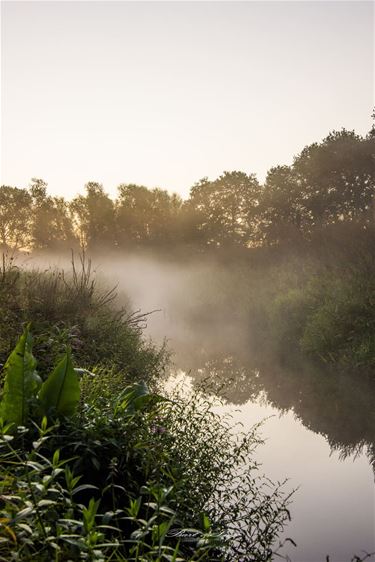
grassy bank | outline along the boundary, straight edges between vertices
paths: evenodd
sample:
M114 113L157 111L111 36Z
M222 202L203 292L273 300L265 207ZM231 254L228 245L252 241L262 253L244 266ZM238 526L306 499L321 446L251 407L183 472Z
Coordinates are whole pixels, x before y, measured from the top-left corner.
M1 306L8 323L1 326L0 342L4 366L2 370L0 465L0 560L61 562L70 560L113 561L197 561L270 560L277 547L277 538L289 518L288 503L280 486L274 486L259 473L253 454L259 439L256 433L242 434L231 426L230 418L222 418L212 412L212 402L198 391L185 399L177 390L172 397L156 394L167 359L164 349L158 349L145 341L142 335L142 317L117 309L114 295L96 287L85 267L69 276L57 271L25 272L10 263L3 266ZM26 318L32 319L34 339L27 327L13 351L17 332Z
M165 346L157 347L143 338L143 329L147 315L132 311L129 307L120 307L115 289L109 290L98 285L91 268L91 262L84 257L72 259L71 267L66 271L57 268L41 269L26 269L18 266L13 259L4 255L0 275L0 313L2 320L0 324L0 362L4 363L22 330L24 324L31 320L34 337L34 349L39 356L42 368L50 369L69 344L77 364L91 369L105 363L107 369L120 370L129 381L144 378L150 383L161 379L168 357Z

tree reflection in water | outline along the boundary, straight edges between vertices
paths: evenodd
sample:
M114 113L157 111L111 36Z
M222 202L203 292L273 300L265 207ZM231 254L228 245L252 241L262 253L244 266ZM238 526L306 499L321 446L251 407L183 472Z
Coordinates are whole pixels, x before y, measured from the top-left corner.
M375 409L374 404L375 384L368 374L337 372L296 360L287 366L268 361L253 361L243 353L232 355L222 352L210 353L202 348L199 352L177 355L179 367L189 371L195 385L199 385L205 380L205 387L226 399L230 404L241 405L248 401L260 400L274 407L282 413L292 411L305 427L325 438L333 451L338 451L342 459L365 452L375 472Z

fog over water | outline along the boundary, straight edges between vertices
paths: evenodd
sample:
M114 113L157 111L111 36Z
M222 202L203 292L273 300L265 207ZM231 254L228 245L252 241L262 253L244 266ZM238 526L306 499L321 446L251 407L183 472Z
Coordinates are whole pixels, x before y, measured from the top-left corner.
M291 536L297 544L296 548L288 545L283 551L295 562L321 562L330 554L330 562L345 562L363 551L375 551L375 514L374 472L371 465L374 455L372 389L363 382L344 379L342 385L333 391L328 376L306 367L289 371L286 367L272 362L271 356L259 366L252 356L258 326L253 324L246 310L246 295L249 279L249 269L239 265L220 263L205 257L186 260L130 255L125 258L107 255L92 260L98 282L108 286L117 285L119 301L143 312L154 311L147 319L146 335L161 345L165 339L172 354L171 376L186 377L187 386L209 376L217 386L227 382L224 392L229 402L221 411L236 407L235 418L247 428L265 419L261 432L267 442L257 450L257 458L263 465L264 473L275 481L289 477L288 490L297 488L291 507L292 521L286 531L285 537ZM42 267L48 267L48 262L68 268L69 257L26 260L29 265L37 263Z
M228 352L232 351L241 352L248 345L251 334L251 323L238 306L238 293L240 286L236 287L237 294L232 298L227 296L232 292L232 269L227 269L210 258L195 258L184 263L183 260L159 259L148 256L129 255L125 259L110 255L97 257L92 260L92 269L99 285L106 287L117 287L118 299L121 304L143 312L150 312L144 334L161 344L165 339L174 355L174 361L185 355L191 345L202 353L209 350L210 354L222 351L224 346ZM29 267L49 268L58 267L69 271L71 262L70 255L25 258L24 262ZM239 268L236 280L246 282L246 271ZM218 305L218 289L226 296Z

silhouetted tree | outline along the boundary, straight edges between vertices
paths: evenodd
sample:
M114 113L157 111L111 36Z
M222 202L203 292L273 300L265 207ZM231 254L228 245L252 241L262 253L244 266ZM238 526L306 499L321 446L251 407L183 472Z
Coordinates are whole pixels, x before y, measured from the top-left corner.
M181 198L175 194L170 195L167 191L158 188L150 190L143 186L131 184L123 184L118 187L119 194L116 203L116 214L117 236L119 246L124 247L148 243L162 245L175 243L178 229L178 218L182 203Z
M94 182L90 182L85 185L86 195L80 195L73 200L70 205L70 210L74 226L74 229L82 247L92 251L102 246L113 246L116 238L115 227L115 218L114 203L105 192L101 184Z
M311 218L311 227L325 225L342 220L352 220L360 216L370 208L375 188L375 139L361 137L350 131L344 130L331 132L321 143L315 143L304 148L300 155L294 160L293 169L300 187L302 199Z
M75 238L73 232L72 223L69 214L69 208L67 202L62 198L47 196L47 185L43 180L39 179L33 178L29 190L32 200L31 239L31 246L35 249L49 249L66 246L71 247L75 245Z
M192 187L188 204L198 219L197 227L200 231L206 244L217 247L233 244L238 245L248 246L254 236L255 222L257 215L256 211L260 196L260 186L255 176L235 171L233 172L226 172L213 182L204 178Z
M154 244L167 245L173 244L177 242L178 232L178 224L179 216L182 205L182 200L175 192L171 195L165 190L157 188L152 190L151 207L151 213L149 227L149 232L150 242Z
M47 195L47 184L41 179L33 178L29 191L3 185L0 194L0 242L5 249L24 248L49 249L68 245L72 248L78 239L81 246L91 251L104 247L130 248L136 246L168 247L186 245L199 249L226 247L247 248L256 245L276 245L280 243L294 243L301 238L309 239L321 229L334 228L337 223L357 223L362 227L375 219L375 127L364 138L348 130L334 131L321 141L305 147L290 166L277 166L269 170L264 186L260 186L255 176L238 171L226 172L212 182L205 177L192 187L189 199L183 202L179 196L159 188L151 189L136 184L120 184L116 201L112 201L100 183L90 182L85 186L85 194L77 196L70 204L63 199Z
M306 208L304 199L298 179L293 168L288 166L279 166L270 169L267 175L260 202L258 209L259 215L259 225L258 234L260 242L270 244L274 244L283 241L294 241L304 233L310 230L311 222L311 218Z
M294 239L298 234L308 237L314 229L327 226L338 222L358 220L371 220L375 186L375 137L371 132L364 138L344 129L339 132L332 132L320 143L315 143L304 148L300 154L295 158L292 166L279 166L269 171L263 191L259 208L261 238L269 244Z
M150 190L143 186L132 184L121 184L118 188L118 197L116 203L116 214L117 236L118 244L122 247L126 247L147 240L150 232L150 223L152 204L152 195Z
M2 185L0 189L0 242L3 251L16 250L28 247L30 241L31 231L30 233L32 210L32 200L31 196L26 190L14 187Z

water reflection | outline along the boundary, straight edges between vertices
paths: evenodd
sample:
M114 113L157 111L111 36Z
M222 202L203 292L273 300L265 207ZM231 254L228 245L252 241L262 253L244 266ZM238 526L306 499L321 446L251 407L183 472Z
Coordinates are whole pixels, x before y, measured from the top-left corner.
M305 427L322 436L327 440L332 450L340 452L341 458L365 452L375 471L375 410L374 406L375 384L369 377L362 373L353 374L341 372L335 372L297 361L287 367L268 362L255 364L250 358L243 354L230 355L225 352L210 354L203 347L198 353L185 355L177 352L176 363L182 368L190 367L190 373L196 385L209 381L211 390L225 397L230 403L238 405L261 399L281 412L292 411ZM192 366L192 356L195 362Z

